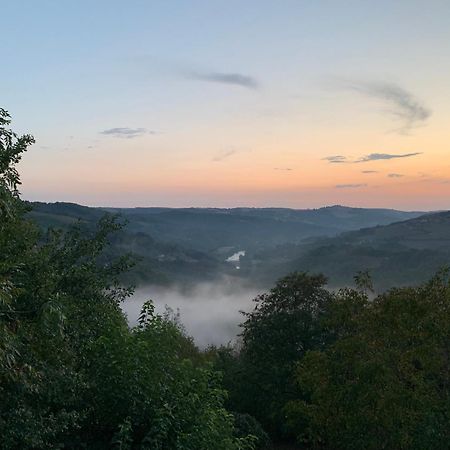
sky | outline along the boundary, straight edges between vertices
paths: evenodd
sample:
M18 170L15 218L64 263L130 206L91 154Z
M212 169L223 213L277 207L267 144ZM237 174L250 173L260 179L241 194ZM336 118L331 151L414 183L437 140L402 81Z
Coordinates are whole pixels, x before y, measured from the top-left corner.
M231 207L235 206L313 208L336 204L365 207L385 207L409 210L450 209L450 26L450 2L446 0L376 0L273 0L143 1L89 0L0 0L2 23L2 64L0 72L0 106L10 111L15 131L32 133L37 140L20 164L23 197L30 200L74 202L94 206L198 206Z

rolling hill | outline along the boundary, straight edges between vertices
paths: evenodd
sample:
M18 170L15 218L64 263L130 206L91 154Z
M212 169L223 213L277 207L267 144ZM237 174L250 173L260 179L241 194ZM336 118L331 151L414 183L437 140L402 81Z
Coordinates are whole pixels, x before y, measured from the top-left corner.
M151 283L192 282L203 280L211 280L226 274L248 279L257 284L265 284L297 267L306 269L333 273L332 280L344 278L354 273L357 261L369 266L375 256L355 258L354 252L374 252L373 244L361 245L371 236L382 233L383 225L396 226L393 222L416 220L424 213L418 212L407 212L385 209L369 209L334 206L317 209L299 210L280 208L233 208L229 209L211 208L92 208L70 203L32 203L29 215L44 229L49 227L66 229L77 222L91 231L98 220L106 213L119 214L128 224L117 236L112 237L113 250L115 254L131 252L138 256L139 261L129 277L135 284ZM234 266L225 262L228 257L241 250L246 251L246 256L241 257L241 269L238 273ZM380 235L378 248L385 241ZM392 249L396 248L391 242L388 246ZM331 258L325 257L329 250Z
M417 284L427 279L444 266L450 264L450 211L423 215L419 217L386 225L367 228L356 231L346 232L336 237L320 239L288 248L280 247L268 254L264 252L255 256L252 261L242 261L241 265L251 277L266 276L270 274L274 278L284 273L295 270L304 270L323 273L329 277L330 285L335 287L352 283L352 278L358 271L367 269L371 272L376 289L380 291L395 285Z

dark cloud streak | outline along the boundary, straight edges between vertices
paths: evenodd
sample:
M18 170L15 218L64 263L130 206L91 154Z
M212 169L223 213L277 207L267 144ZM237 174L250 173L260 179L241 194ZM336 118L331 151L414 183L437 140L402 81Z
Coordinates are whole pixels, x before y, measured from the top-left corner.
M341 184L335 185L335 188L339 189L354 188L366 187L368 185L364 183L359 183L361 184Z
M334 156L330 156L322 158L322 160L325 160L331 163L335 164L348 163L347 157L340 155L332 155Z
M366 155L355 161L353 162L357 163L368 162L372 161L387 160L403 158L407 158L415 156L422 154L422 152L413 152L415 153L399 154L395 154L377 153L373 153Z
M390 160L394 159L405 158L413 157L422 154L422 152L416 152L412 153L400 154L376 153L372 153L361 157L355 160L352 160L344 156L340 155L328 156L321 159L332 164L352 164L376 161ZM377 171L363 171L363 173L374 173Z
M259 83L254 77L245 75L238 73L231 73L211 72L205 73L197 72L193 72L186 75L188 78L201 81L224 84L229 85L239 86L248 89L255 90L259 88Z
M156 134L155 131L148 130L145 128L139 128L119 127L103 130L99 133L108 136L131 139L147 134Z

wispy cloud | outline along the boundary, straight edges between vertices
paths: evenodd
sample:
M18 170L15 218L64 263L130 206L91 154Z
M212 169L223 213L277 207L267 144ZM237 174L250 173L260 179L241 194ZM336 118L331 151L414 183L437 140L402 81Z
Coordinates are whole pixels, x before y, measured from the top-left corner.
M188 78L201 81L231 85L242 87L248 89L255 90L259 88L259 83L254 77L237 73L208 72L191 72L185 75Z
M375 161L384 160L388 160L402 158L407 158L415 156L422 154L422 152L413 152L415 153L398 154L376 153L372 153L364 156L353 162L357 163Z
M347 158L348 157L346 157L342 155L332 155L334 156L329 156L322 158L322 159L334 164L347 163L349 162Z
M294 169L286 167L284 168L275 167L274 170L279 171L291 171Z
M379 172L375 170L364 170L362 171L361 172L361 173L366 174L374 174Z
M244 147L229 145L231 146L224 146L212 159L213 162L220 162L225 160L237 154L249 152L253 151L251 150L253 149Z
M119 127L115 127L117 128L112 128L101 131L100 134L114 137L125 138L129 139L138 137L147 134L156 134L156 132L149 130L145 128L139 128Z
M338 155L328 156L321 159L332 164L353 164L367 162L385 160L389 160L401 158L407 158L416 156L422 154L422 152L416 152L412 153L401 154L381 153L371 153L360 157L356 159L351 159L342 155ZM367 171L363 171L363 173L375 173L377 171L369 170Z
M339 189L356 188L365 187L368 185L364 183L360 183L358 184L339 184L335 186L335 188Z
M403 134L408 134L415 128L425 123L432 113L430 109L427 107L410 92L395 83L372 81L362 81L340 80L337 84L340 88L352 91L364 96L374 98L384 102L387 107L386 112L400 121L401 125L393 131Z
M231 148L229 149L225 149L220 152L215 156L213 157L212 161L217 162L223 161L224 160L232 156L237 153L237 149Z
M403 174L395 173L389 173L387 176L387 177L392 178L400 178L404 176Z

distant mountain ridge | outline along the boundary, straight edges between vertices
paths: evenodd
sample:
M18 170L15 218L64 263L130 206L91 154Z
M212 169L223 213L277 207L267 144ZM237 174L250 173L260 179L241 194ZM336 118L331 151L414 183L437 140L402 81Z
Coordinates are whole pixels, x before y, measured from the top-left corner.
M105 211L119 214L129 221L128 229L133 232L144 232L159 240L190 246L194 248L209 251L225 246L275 245L287 242L299 242L304 239L316 236L332 236L346 231L379 225L383 225L420 216L424 212L408 212L386 209L369 209L338 206L300 210L284 208L161 208L92 208L70 203L33 203L33 209L31 216L44 223L62 226L79 219L89 222L95 221L103 215Z
M388 209L352 208L338 205L315 209L261 208L165 208L158 207L140 208L93 208L71 203L37 203L30 203L32 209L29 215L43 228L53 227L66 229L78 221L88 229L92 229L97 221L106 213L120 214L127 223L126 228L113 239L114 252L121 253L129 251L139 256L140 261L133 273L133 280L137 283L211 279L224 274L245 277L258 282L261 278L255 271L278 273L282 269L289 269L298 256L311 247L311 242L344 238L342 233L350 233L363 228L377 227L420 217L424 212L406 212ZM234 268L225 262L229 256L241 250L246 252L241 273L234 272ZM270 260L277 261L276 267L270 268ZM257 261L268 258L261 264Z

